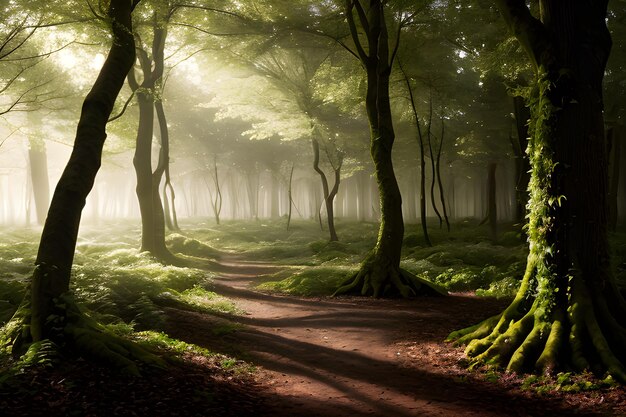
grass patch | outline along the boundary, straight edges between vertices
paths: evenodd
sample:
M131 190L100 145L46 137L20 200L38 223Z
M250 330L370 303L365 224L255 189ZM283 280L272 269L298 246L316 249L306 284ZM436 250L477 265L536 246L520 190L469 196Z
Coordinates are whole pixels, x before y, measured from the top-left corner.
M279 292L303 296L322 296L332 294L341 283L356 271L356 266L315 266L313 267L293 268L285 270L269 276L268 280L257 286L257 289L275 292Z

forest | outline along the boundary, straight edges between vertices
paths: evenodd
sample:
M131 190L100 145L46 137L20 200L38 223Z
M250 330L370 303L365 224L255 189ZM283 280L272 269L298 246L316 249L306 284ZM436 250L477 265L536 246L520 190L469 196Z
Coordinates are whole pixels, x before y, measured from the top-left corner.
M621 169L626 153L626 1L611 0L0 0L0 416L465 416L626 415L626 168Z

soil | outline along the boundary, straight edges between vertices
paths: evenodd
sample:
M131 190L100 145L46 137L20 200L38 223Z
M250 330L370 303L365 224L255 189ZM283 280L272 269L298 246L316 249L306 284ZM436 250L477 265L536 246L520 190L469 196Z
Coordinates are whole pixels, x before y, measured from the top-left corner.
M232 299L246 313L240 316L204 314L170 307L165 308L167 322L165 331L171 336L248 362L256 368L253 373L243 366L224 366L231 359L218 355L209 359L191 353L165 370L146 370L141 378L123 376L107 368L85 361L64 362L63 366L31 368L14 378L8 391L4 385L0 391L0 416L270 416L274 417L351 416L406 417L411 416L504 416L626 415L626 391L622 388L605 388L587 392L567 393L561 390L521 389L522 376L480 371L468 371L464 365L462 349L442 342L449 332L472 324L502 310L507 302L478 298L470 294L454 294L448 297L425 297L408 300L349 297L325 298L307 298L264 293L252 289L251 285L264 274L275 271L276 266L248 263L233 258L215 282L215 291ZM231 328L237 322L235 331L219 331Z
M349 297L325 298L305 298L252 291L251 286L259 276L276 270L270 265L234 262L226 265L231 272L221 274L215 283L215 291L232 299L246 314L236 320L244 326L226 337L216 338L211 331L217 320L195 312L168 309L168 333L177 338L245 359L259 366L258 386L265 400L262 414L275 417L290 416L475 416L626 415L626 392L622 388L573 393L565 393L555 390L539 395L536 390L522 390L520 386L523 379L514 375L468 371L463 364L463 349L441 341L452 331L473 324L502 310L508 302L476 297L470 294L455 294L448 297L425 297L408 300Z

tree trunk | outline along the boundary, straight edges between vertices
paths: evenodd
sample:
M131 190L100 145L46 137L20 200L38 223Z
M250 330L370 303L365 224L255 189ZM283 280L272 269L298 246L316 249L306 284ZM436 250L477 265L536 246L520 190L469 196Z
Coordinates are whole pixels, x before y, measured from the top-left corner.
M497 220L498 216L497 209L497 205L496 190L497 192L496 175L497 163L491 162L488 166L488 178L487 182L488 198L488 212L487 216L491 234L491 236L494 241L497 240Z
M428 233L426 211L425 180L425 161L424 142L418 115L417 113L413 91L409 78L400 62L399 66L404 78L409 94L410 101L413 114L416 124L418 135L418 141L420 153L420 216L422 229L425 241L428 246L432 246Z
M618 128L610 127L607 132L607 140L609 148L609 167L610 171L609 180L609 213L608 226L611 231L615 231L617 227L618 207L618 194L620 170L621 148L621 142Z
M124 80L134 61L134 45L131 27L131 2L124 0L111 0L109 13L112 22L113 34L112 47L94 84L84 101L70 158L54 192L42 234L30 289L30 297L27 295L13 318L17 325L6 327L14 332L8 336L12 339L12 351L15 356L24 353L29 343L51 339L64 349L74 348L82 354L107 360L131 373L138 373L137 366L129 357L151 358L152 363L158 361L132 343L104 333L80 312L69 292L70 275L82 211L100 166L103 146L106 138L106 124Z
M338 241L338 237L335 229L334 222L333 200L338 190L339 184L339 175L337 170L335 170L335 185L332 194L329 189L328 180L323 170L319 166L320 153L319 142L316 138L312 138L312 142L314 157L313 167L320 177L322 186L324 203L327 216L327 221L330 237L330 241Z
M291 221L292 213L292 208L294 204L292 196L292 184L294 168L294 164L293 163L290 172L288 184L288 197L289 203L287 219L287 230L289 230Z
M432 207L439 221L440 229L442 226L443 221L441 215L437 207L434 190L435 190L436 177L437 177L436 173L435 160L432 143L433 138L432 129L433 106L432 99L432 86L429 95L429 112L427 128L427 134L429 153L431 164L431 176L432 174L430 191L431 203Z
M137 181L136 189L140 210L142 225L141 250L150 252L153 256L162 261L171 262L175 258L165 246L165 228L164 213L159 191L160 181L168 163L169 155L169 144L159 152L159 162L157 168L152 173L152 144L156 101L155 96L161 93L162 86L161 82L164 66L164 53L165 39L167 34L166 25L162 21L159 25L155 11L153 28L152 56L148 55L140 42L137 46L139 62L143 77L141 86L137 81L133 70L128 73L127 81L130 87L135 94L139 105L139 123L136 140L136 146L133 160ZM161 126L161 136L163 140L164 128L167 141L167 126ZM164 111L162 107L156 111Z
M408 297L421 291L431 289L424 283L420 283L407 272L399 268L404 230L400 192L392 164L392 149L395 138L389 95L389 81L395 52L390 54L388 34L384 13L384 3L379 0L371 0L367 16L359 0L346 0L346 13L351 34L356 46L358 55L367 73L366 109L370 128L370 152L374 165L380 201L380 209L381 221L376 245L370 255L364 260L358 273L338 289L335 294L357 291L363 295L379 296L397 294ZM353 14L355 9L368 40L367 52L361 45Z
M515 161L516 177L517 181L516 186L516 203L515 222L521 225L525 224L526 205L529 197L528 192L528 186L530 178L530 166L528 157L525 152L528 146L528 121L530 118L530 111L523 98L516 95L513 99L515 121L517 136L517 141L512 141L512 145L516 160Z
M163 187L163 204L160 206L163 207L165 224L169 230L176 231L180 231L177 220L175 205L175 193L171 182L170 171L169 130L162 100L158 100L154 103L160 131L161 148L159 156L159 164L163 164L162 168L163 172L159 175L155 175L159 170L159 166L153 175L153 179L157 182L157 189L163 176L165 176L165 181ZM170 194L170 198L167 197L168 190Z
M139 105L139 120L134 157L133 162L137 180L136 191L140 210L142 226L141 246L140 251L147 251L157 256L155 230L155 216L153 204L154 200L152 194L153 194L151 157L152 151L152 143L154 116L154 108L151 95L139 90L136 94L136 98Z
M469 344L465 352L476 361L500 364L515 372L531 370L542 372L566 369L591 370L601 375L606 372L622 382L626 382L623 353L626 349L626 305L611 274L607 232L607 188L608 168L603 116L602 83L611 42L606 23L607 1L581 2L541 1L541 21L534 19L523 0L499 0L498 4L505 19L531 57L537 73L537 81L531 96L531 138L528 151L531 165L529 227L530 252L526 272L519 291L510 306L501 314L471 328L453 333L450 337Z
M45 221L50 200L49 181L48 175L47 158L45 142L42 140L36 140L29 137L29 147L28 151L30 172L32 188L33 193L38 224L43 225Z
M442 114L441 119L441 133L436 159L435 171L437 179L440 197L440 201L442 206L442 210L445 223L446 223L447 231L450 232L450 225L446 205L444 189L442 180L441 175L441 157L442 153L445 130L444 118Z

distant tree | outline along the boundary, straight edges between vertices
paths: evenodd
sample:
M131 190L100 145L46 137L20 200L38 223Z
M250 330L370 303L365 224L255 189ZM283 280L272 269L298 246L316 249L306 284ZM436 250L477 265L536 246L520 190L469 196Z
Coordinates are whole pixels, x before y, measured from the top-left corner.
M611 46L611 37L606 25L608 0L589 2L540 0L540 17L536 19L523 0L499 0L497 4L506 22L529 56L537 77L528 98L531 110L530 139L528 150L531 168L528 236L530 248L526 272L516 297L505 311L477 325L451 334L449 338L468 345L465 353L475 361L504 366L514 372L528 371L547 372L559 369L592 370L601 374L606 372L622 382L626 382L624 353L626 349L626 305L611 274L607 232L607 152L604 132L602 83Z
M134 4L127 0L111 0L107 17L112 27L112 47L96 81L84 101L71 156L55 190L41 238L34 271L29 291L12 319L5 327L4 342L12 345L13 355L20 355L43 340L48 339L66 349L75 349L83 354L107 360L131 373L138 374L138 368L131 358L141 359L154 363L161 361L130 342L102 332L98 325L81 312L75 303L69 288L73 259L81 215L87 197L92 187L101 162L102 149L107 135L105 129L117 96L134 61L134 43L131 30L131 12Z

